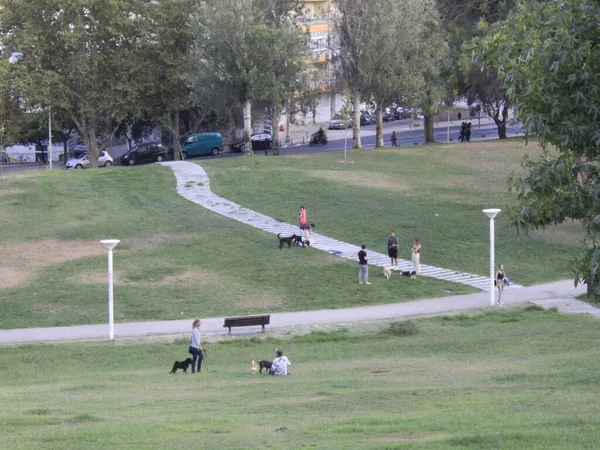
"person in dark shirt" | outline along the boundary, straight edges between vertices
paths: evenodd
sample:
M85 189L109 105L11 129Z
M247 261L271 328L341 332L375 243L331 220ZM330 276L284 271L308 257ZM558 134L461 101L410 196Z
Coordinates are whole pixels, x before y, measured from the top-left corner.
M363 244L360 251L358 253L359 263L359 267L358 278L359 284L365 284L369 285L371 284L368 280L368 259L366 251L366 246L367 245Z
M388 255L390 258L392 267L398 267L398 263L397 259L398 255L398 249L399 243L395 232L392 232L390 237L388 240Z

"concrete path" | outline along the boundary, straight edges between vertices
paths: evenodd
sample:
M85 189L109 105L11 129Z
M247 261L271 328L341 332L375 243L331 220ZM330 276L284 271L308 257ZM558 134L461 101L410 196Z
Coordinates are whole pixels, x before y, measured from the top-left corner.
M282 222L243 207L218 196L211 191L209 178L202 167L193 163L181 161L162 162L161 164L172 168L177 178L177 192L185 198L216 213L273 234L291 235L300 232L297 226ZM420 274L442 280L464 284L489 292L489 277L455 271L422 264ZM346 243L317 233L313 233L311 244L313 248L319 249L353 261L358 261L359 246ZM382 268L389 266L389 256L372 251L368 251L370 265ZM412 261L398 259L400 271L412 271ZM509 291L522 286L512 283Z
M490 307L490 294L481 292L474 294L393 304L330 310L305 311L271 314L271 324L267 326L267 336L269 331L300 326L309 326L329 324L346 324L364 321L401 318L425 315L437 315ZM584 285L575 289L571 280L505 291L502 298L506 306L527 302L556 307L560 311L575 313L590 313L600 318L600 310L578 301L573 298L586 292ZM0 345L24 343L58 342L85 340L108 340L108 324L62 327L0 330ZM115 324L115 338L145 337L189 334L194 317L182 320ZM223 327L224 317L202 319L202 332L206 335L227 335L227 329ZM232 329L234 335L260 334L261 326ZM582 303L589 308L572 308ZM381 279L375 282L386 283Z

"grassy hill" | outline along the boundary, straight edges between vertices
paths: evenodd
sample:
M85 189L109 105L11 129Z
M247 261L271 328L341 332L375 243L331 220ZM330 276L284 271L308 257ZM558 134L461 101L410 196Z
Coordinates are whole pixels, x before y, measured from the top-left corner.
M115 321L124 322L343 307L396 302L473 292L470 287L421 277L418 281L395 276L390 282L376 282L367 290L357 286L355 264L313 249L278 249L276 237L209 212L175 194L175 177L168 167L146 166L63 172L39 173L2 178L0 190L0 328L99 323L106 321L106 253L97 241L106 238L122 239L115 251ZM522 154L540 150L515 140L506 142L479 143L349 152L350 163L343 164L338 153L270 158L258 157L195 161L207 169L213 191L227 199L293 224L300 204L304 204L319 233L357 244L366 243L370 249L383 252L391 229L400 237L400 257L407 258L414 236L423 239L423 263L484 275L488 273L488 221L480 209L503 206L510 201L505 182L507 174L518 167ZM568 259L576 252L581 231L573 224L533 235L518 235L501 214L497 221L497 261L504 263L512 280L526 285L570 277ZM373 280L381 275L372 270Z

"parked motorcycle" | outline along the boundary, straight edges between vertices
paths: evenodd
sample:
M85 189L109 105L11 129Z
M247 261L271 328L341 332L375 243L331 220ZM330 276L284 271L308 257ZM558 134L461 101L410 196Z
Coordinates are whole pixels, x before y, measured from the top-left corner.
M326 136L321 136L317 133L311 136L311 138L309 142L309 146L317 145L319 144L326 145L328 141Z

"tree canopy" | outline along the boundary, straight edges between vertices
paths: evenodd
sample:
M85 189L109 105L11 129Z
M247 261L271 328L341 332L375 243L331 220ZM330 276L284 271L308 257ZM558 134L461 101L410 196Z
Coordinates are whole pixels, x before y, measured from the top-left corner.
M526 0L519 4L499 30L486 38L487 57L493 63L511 99L517 115L532 136L539 140L545 151L539 159L524 158L524 174L513 174L511 180L519 201L509 212L517 226L538 228L572 219L582 223L587 233L581 252L574 265L575 282L587 282L589 292L599 293L600 222L600 114L600 9L597 1L579 0L552 0L544 2Z

